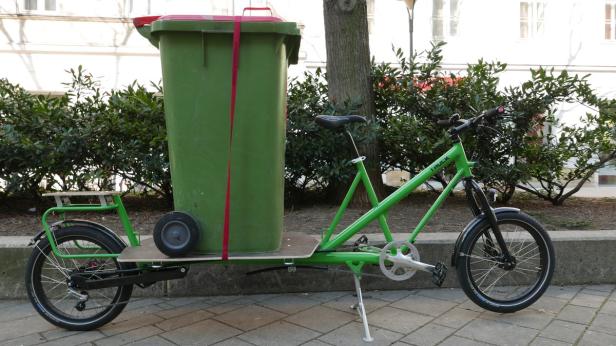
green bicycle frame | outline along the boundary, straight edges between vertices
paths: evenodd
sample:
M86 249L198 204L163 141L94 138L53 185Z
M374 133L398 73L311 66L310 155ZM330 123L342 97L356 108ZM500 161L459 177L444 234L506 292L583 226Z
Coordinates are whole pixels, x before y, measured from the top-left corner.
M403 185L382 201L378 202L375 192L361 158L353 161L357 165L358 172L351 186L333 220L326 232L320 244L319 250L332 250L342 245L373 220L377 219L387 241L389 242L393 240L391 233L386 221L385 214L391 207L399 202L441 170L453 163L456 167L456 173L434 203L420 221L409 237L409 242L414 242L416 238L457 184L464 178L472 176L471 169L474 163L468 161L461 142L457 142L444 154L428 167ZM347 227L332 239L332 234L339 223L360 181L364 184L372 209Z

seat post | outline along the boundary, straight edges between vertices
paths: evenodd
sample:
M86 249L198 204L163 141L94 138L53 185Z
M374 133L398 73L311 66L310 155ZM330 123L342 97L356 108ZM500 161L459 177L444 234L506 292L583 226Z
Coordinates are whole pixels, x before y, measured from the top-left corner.
M350 142L355 152L357 158L361 157L360 156L359 152L356 145L350 132L345 128L345 134L348 139Z

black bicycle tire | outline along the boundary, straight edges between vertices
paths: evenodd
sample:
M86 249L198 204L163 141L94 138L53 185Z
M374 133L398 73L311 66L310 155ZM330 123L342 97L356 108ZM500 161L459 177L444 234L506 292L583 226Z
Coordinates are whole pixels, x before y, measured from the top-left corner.
M469 299L484 309L501 313L512 313L523 309L531 305L537 301L549 287L553 274L555 266L555 251L551 240L547 232L536 220L526 214L518 212L497 213L497 223L502 224L509 222L516 222L520 224L526 225L525 229L530 233L536 241L541 240L538 244L540 251L543 251L543 256L546 262L540 278L529 292L521 297L510 301L495 300L482 293L474 284L470 272L470 261L469 252L473 250L474 245L482 233L490 227L488 220L483 220L472 229L460 247L458 254L457 264L457 268L458 279L462 288Z

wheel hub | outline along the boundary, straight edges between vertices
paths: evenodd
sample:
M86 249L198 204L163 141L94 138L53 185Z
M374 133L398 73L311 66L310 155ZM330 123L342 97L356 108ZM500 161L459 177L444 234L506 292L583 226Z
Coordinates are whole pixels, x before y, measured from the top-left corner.
M504 258L504 256L500 256L499 260L500 264L499 263L498 267L507 271L511 271L511 270L515 269L517 262L515 258L516 257L510 256L510 258Z
M86 307L86 305L85 301L80 301L75 305L75 309L78 311L84 311Z

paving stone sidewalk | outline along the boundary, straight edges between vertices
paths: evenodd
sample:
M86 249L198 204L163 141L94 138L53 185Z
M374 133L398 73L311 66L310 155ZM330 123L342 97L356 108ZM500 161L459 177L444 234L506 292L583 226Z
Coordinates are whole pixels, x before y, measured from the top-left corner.
M70 332L53 327L37 315L28 302L16 300L0 300L0 345L119 345L123 344L146 345L311 345L361 345L362 329L357 314L349 308L357 299L349 292L322 292L318 293L209 297L165 298L139 298L132 300L126 310L114 321L99 330L87 332ZM428 289L405 291L371 291L364 293L372 335L375 339L372 345L616 345L616 285L578 286L553 287L532 307L514 314L498 314L482 310L468 300L460 289Z

